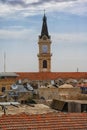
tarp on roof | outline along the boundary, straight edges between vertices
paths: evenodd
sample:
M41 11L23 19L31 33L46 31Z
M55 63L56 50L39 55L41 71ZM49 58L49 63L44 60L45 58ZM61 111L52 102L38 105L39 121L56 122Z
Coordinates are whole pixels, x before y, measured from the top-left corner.
M59 86L59 88L73 88L73 86L69 84L66 84Z

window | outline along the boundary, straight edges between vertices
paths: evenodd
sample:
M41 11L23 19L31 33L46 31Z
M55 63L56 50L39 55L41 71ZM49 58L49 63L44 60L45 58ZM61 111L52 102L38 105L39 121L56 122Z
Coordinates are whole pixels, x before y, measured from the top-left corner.
M47 61L45 60L43 60L43 68L47 68Z
M6 88L4 87L2 87L2 92L4 92Z
M85 87L81 87L81 91L83 94L87 94L87 88Z

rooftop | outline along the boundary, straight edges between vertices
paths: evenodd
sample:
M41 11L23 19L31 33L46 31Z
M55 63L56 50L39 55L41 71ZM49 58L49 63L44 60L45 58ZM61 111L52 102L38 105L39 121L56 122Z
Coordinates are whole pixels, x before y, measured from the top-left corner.
M25 112L27 114L40 114L47 113L55 111L56 110L54 110L47 106L43 104L34 104L34 106L30 105L25 105L22 104L18 105L18 107L15 107L11 105L6 105L6 109L7 107L6 111L6 115L12 114L11 115L19 114ZM3 111L1 106L0 108L0 116L3 115L4 112ZM6 104L6 103L5 102L5 104Z
M87 113L64 113L52 112L54 113L38 114L34 114L36 115L21 113L22 114L8 115L4 115L0 117L0 130L87 130Z
M20 79L27 78L31 80L54 80L59 78L63 78L67 79L70 78L77 79L81 79L82 78L87 79L87 72L15 72L20 76L18 77L19 79L22 78Z

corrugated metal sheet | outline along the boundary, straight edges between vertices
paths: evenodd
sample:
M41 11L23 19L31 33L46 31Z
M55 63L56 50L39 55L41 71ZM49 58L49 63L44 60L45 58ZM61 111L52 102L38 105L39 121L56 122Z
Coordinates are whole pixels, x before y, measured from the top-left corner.
M0 75L0 77L15 77L19 76L19 75L13 72L1 72Z

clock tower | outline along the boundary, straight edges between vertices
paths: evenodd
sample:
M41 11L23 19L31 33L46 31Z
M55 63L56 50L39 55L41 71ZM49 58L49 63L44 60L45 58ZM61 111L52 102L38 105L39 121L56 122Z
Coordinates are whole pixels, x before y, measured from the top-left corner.
M39 47L39 52L38 56L39 66L39 72L50 72L51 70L51 55L52 57L51 50L51 37L49 36L47 24L47 19L45 13L44 13L42 26L41 35L40 34L38 43Z

